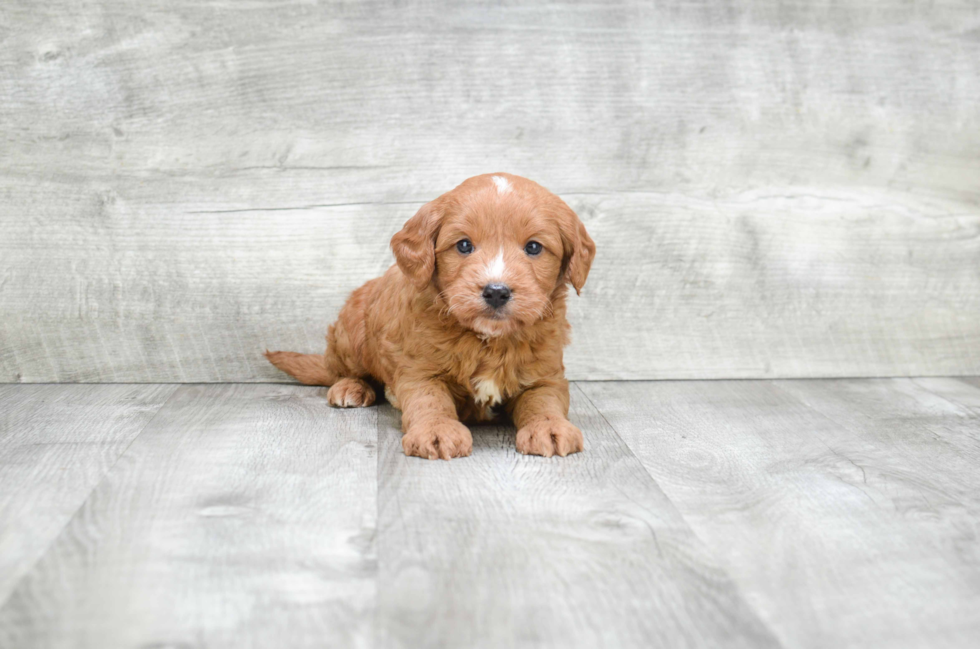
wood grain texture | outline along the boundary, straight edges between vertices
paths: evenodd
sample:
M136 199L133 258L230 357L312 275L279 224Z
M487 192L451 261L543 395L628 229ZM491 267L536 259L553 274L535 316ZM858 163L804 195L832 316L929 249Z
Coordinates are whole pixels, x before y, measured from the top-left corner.
M980 634L980 560L975 549L980 518L980 475L976 470L980 416L907 380L875 381L591 383L580 385L637 456L785 646L810 647L973 647Z
M403 456L395 411L385 405L379 430L378 611L378 647L657 647L778 646L774 640L632 454L587 401L574 392L571 419L585 431L586 451L560 460L523 456L515 452L513 428L476 427L472 457L444 463Z
M37 561L105 474L177 387L160 386L0 385L0 605L5 602L17 583Z
M966 409L975 415L980 416L980 377L961 377L957 378L939 377L923 377L912 379L912 383L918 388L928 391ZM975 437L980 443L980 431L976 431Z
M346 294L390 264L387 240L416 207L475 173L504 169L534 178L558 192L581 213L600 248L584 297L571 301L575 341L566 358L571 379L978 374L980 339L980 158L980 5L963 0L929 6L897 0L866 3L699 0L678 5L577 3L470 6L445 1L383 2L90 2L12 0L0 8L0 313L0 381L280 381L258 354L267 346L316 351Z
M39 563L23 579L0 612L0 647L159 647L166 646L253 647L358 647L370 644L376 563L373 552L376 505L376 410L341 411L328 408L323 389L265 386L181 386L84 504Z

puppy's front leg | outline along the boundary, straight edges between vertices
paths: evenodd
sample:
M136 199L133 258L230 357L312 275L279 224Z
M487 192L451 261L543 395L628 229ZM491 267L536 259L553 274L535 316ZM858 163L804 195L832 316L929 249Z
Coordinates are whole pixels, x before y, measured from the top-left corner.
M563 456L583 450L583 437L581 431L567 419L569 402L568 383L563 379L538 384L514 398L512 409L512 417L518 429L516 440L516 448L521 453L550 457L556 454Z
M459 421L454 400L445 384L434 380L400 382L397 391L398 399L402 408L403 448L406 455L433 459L470 456L472 449L472 437L468 428Z

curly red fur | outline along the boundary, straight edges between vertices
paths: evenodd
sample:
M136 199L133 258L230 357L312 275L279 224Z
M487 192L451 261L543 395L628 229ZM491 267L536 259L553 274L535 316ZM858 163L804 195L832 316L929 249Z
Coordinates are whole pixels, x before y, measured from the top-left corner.
M561 456L583 450L582 433L567 420L569 397L561 355L571 330L566 319L567 283L580 292L595 254L595 246L578 217L561 199L528 179L500 173L474 177L422 207L390 241L397 262L385 274L354 291L327 333L327 350L324 355L266 352L272 364L307 384L334 385L327 397L334 406L369 406L375 393L365 379L381 382L392 404L402 410L405 454L447 459L471 453L471 433L460 421L485 421L496 418L495 405L502 405L518 427L517 448L524 453ZM510 286L511 298L504 308L493 311L482 297L483 287L492 279ZM543 245L542 253L532 256L524 248L531 239ZM461 238L470 240L475 249L464 255L456 247Z

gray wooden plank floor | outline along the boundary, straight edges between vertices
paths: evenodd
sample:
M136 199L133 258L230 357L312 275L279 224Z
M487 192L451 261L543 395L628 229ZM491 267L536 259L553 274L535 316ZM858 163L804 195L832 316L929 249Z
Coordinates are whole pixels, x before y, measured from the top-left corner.
M16 583L38 559L126 448L175 390L177 386L133 385L28 385L22 386L0 385L0 603L5 601Z
M893 647L977 646L980 633L980 381L929 378L872 380L629 382L575 384L571 416L585 431L587 452L561 460L519 456L513 449L514 430L506 425L476 428L473 457L443 463L401 456L396 412L388 405L362 410L331 410L319 388L278 385L121 386L117 385L0 385L0 647L498 646L676 646Z
M892 647L976 647L980 638L980 553L976 547L980 512L980 416L954 401L958 390L977 401L980 390L948 378L946 400L907 379L874 380L748 381L628 383L591 383L582 386L743 591L744 595L787 647L887 646Z
M120 459L0 610L0 642L5 647L117 647L162 646L283 647L364 646L369 634L374 598L375 459L377 410L335 410L326 406L324 390L282 385L182 386Z
M386 424L379 429L379 508L378 553L379 638L385 647L506 647L529 646L582 647L659 647L778 646L772 637L628 448L581 393L574 391L570 417L589 433L588 452L564 458L524 457L514 449L515 431L510 427L477 428L472 458L455 463L419 462L402 454L396 414L389 406Z

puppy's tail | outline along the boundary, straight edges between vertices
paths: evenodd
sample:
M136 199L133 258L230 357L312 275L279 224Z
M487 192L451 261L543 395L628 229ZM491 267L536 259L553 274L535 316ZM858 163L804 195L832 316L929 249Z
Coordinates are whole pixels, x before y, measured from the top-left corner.
M327 368L325 355L321 354L306 354L284 351L265 351L265 357L277 368L291 375L304 384L329 386L337 381L337 377Z

